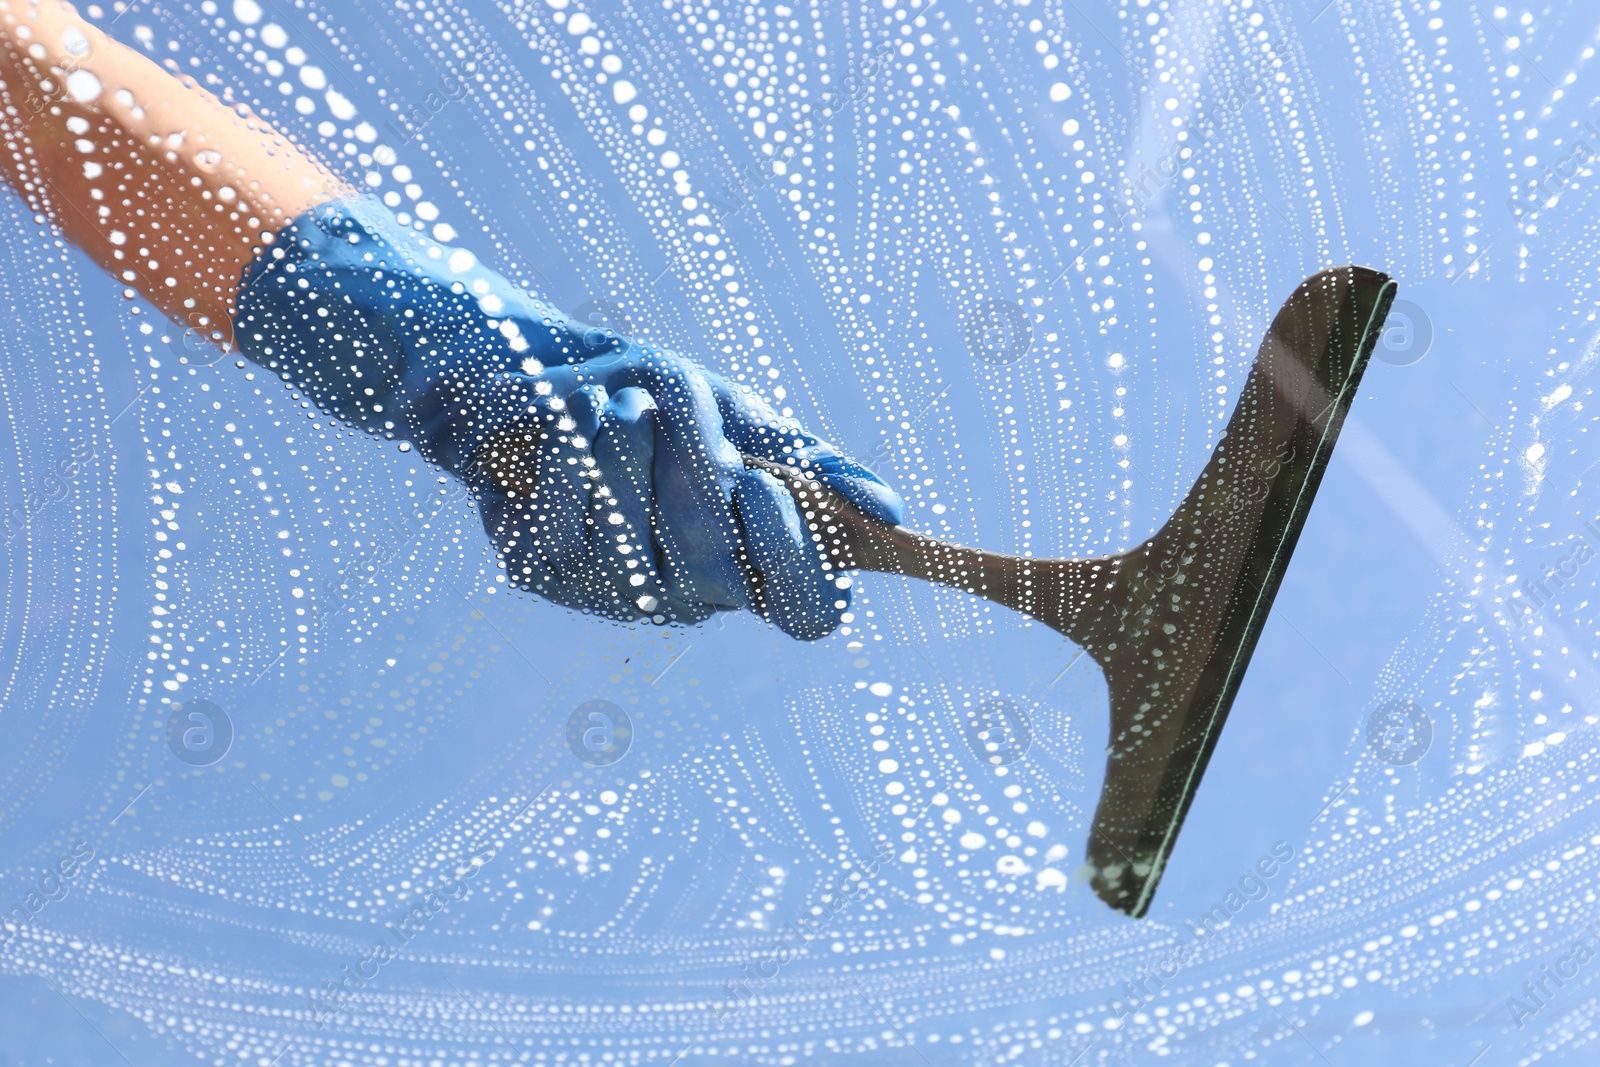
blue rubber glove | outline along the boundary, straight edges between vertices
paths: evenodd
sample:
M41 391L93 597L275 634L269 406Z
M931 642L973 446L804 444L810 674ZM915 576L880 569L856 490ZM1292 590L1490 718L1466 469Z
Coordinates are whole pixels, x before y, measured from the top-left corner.
M247 271L238 294L234 333L244 355L296 385L324 411L376 434L413 441L426 459L456 474L474 493L511 583L573 608L625 621L699 622L719 610L752 609L797 639L818 639L835 629L850 600L849 580L837 574L777 477L745 466L744 454L809 471L873 517L898 524L903 504L889 486L756 396L678 355L576 322L477 264L469 253L438 244L402 226L374 199L354 198L321 205L292 223Z

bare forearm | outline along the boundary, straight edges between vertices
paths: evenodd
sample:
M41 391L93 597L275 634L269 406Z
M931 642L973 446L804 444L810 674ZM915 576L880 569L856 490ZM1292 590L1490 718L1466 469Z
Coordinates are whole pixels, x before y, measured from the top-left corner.
M306 209L347 191L337 179L262 119L231 109L188 78L181 79L101 33L60 0L0 0L0 131L4 136L0 172L37 213L53 218L70 239L108 271L177 320L217 340L231 343L231 312L240 275L274 233Z

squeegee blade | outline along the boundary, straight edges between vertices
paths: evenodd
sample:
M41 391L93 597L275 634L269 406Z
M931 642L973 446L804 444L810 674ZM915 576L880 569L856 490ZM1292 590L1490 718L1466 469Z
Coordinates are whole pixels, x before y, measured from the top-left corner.
M1087 870L1095 893L1110 906L1138 918L1145 914L1254 650L1397 287L1385 274L1349 265L1324 271L1303 282L1279 312L1264 340L1223 438L1185 500L1154 538L1118 559L1105 610L1076 624L1074 634L1104 670L1111 699L1111 733L1105 781L1087 846Z

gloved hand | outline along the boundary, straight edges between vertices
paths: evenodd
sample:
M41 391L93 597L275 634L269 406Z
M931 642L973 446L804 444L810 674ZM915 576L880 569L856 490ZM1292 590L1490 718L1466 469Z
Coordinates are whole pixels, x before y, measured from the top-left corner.
M897 523L900 503L887 487L759 399L676 355L618 339L615 350L572 363L505 375L492 385L484 408L524 411L525 416L498 429L474 455L486 529L500 547L514 582L552 599L609 616L697 622L719 609L750 608L795 637L813 639L833 631L849 601L849 581L840 579L781 481L764 470L746 469L744 454L795 467L821 478L875 517Z
M672 353L575 322L476 264L469 254L436 244L398 225L384 208L366 198L325 204L294 223L247 273L239 292L235 333L243 353L300 386L323 410L377 433L413 440L426 458L454 472L472 489L511 582L564 605L625 621L700 622L717 610L752 609L797 639L818 639L835 629L850 600L849 580L836 572L779 478L745 466L745 455L800 469L820 479L871 516L898 524L903 504L887 485L751 393Z

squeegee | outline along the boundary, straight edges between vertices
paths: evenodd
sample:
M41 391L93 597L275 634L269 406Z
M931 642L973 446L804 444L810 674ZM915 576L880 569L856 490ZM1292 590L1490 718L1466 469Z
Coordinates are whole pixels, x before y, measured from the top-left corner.
M1104 903L1137 919L1146 913L1254 650L1396 290L1389 276L1363 267L1345 266L1322 271L1303 282L1282 306L1263 341L1230 420L1208 462L1178 508L1152 537L1129 551L1086 559L1030 559L953 545L866 516L827 487L791 468L746 456L746 462L784 478L837 567L910 576L953 587L1013 609L1061 633L1100 665L1110 694L1110 734L1104 783L1086 849L1090 885Z

